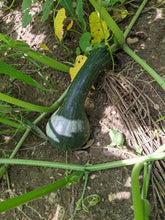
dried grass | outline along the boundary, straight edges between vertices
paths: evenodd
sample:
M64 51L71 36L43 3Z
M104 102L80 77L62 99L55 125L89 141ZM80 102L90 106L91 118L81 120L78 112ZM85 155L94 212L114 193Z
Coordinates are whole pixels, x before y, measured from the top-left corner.
M157 93L149 83L141 80L141 84L136 78L123 77L120 73L118 77L115 73L108 73L105 79L103 87L111 104L115 106L129 132L132 137L132 147L135 143L142 147L143 151L143 155L147 155L152 153L156 151L162 144L164 134L162 121L159 123L154 123L158 118L162 116L161 112L157 103L154 102L159 100L159 103L162 103L162 105L165 105ZM154 219L159 219L160 216L165 214L165 161L156 161L152 167L151 182L153 191L154 203ZM157 98L153 101L146 93L146 86ZM158 135L153 135L156 130ZM138 85L141 85L141 88L138 88Z

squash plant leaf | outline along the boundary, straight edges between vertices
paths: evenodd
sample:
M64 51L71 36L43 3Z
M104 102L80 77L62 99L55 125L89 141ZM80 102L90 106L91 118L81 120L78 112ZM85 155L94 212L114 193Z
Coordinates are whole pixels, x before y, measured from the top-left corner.
M53 4L53 0L47 0L43 3L42 7L43 15L43 22L46 21L49 15L51 8Z
M142 154L143 150L141 146L140 146L136 143L134 144L136 151L136 153L140 155Z
M127 17L128 13L128 11L126 9L122 11L121 14L121 18L123 19Z
M68 32L69 29L70 30L73 25L73 20L70 18L66 18L63 22L64 25Z
M33 0L23 0L22 4L21 8L22 6L22 10L25 10L26 9L31 5L32 1Z
M89 22L91 34L93 38L91 42L92 45L97 42L101 42L101 40L105 38L106 40L110 35L108 31L107 25L106 25L105 21L104 21L98 16L97 12L92 12L89 17Z
M80 55L76 57L75 66L70 68L69 73L71 77L71 81L73 81L73 80L79 71L80 69L83 65L87 59L87 57L82 55Z
M55 33L58 38L61 41L62 40L64 36L65 30L69 30L72 26L73 24L73 20L71 18L67 18L66 16L66 12L64 8L61 8L58 12L54 20L54 25Z
M91 34L88 32L86 32L83 34L82 35L79 42L80 47L83 52L85 52L88 47L91 47L90 41L91 39Z
M63 27L64 27L63 21L64 21L66 17L65 10L64 8L61 8L58 12L54 20L54 25L55 33L59 40L61 41L63 39L64 31Z
M76 13L77 11L78 18L81 24L83 31L86 31L86 24L83 14L83 1L81 0L77 0L76 9Z
M24 13L22 17L22 25L24 28L30 23L32 19L32 15L30 14L29 13L29 9L27 9Z
M124 141L124 137L122 133L115 129L110 129L109 134L109 135L111 139L111 144L107 146L109 147L120 146L122 149L123 147Z

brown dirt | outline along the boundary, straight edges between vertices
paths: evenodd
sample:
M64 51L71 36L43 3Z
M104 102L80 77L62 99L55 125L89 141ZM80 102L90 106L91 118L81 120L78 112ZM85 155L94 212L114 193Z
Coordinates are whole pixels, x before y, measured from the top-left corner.
M84 164L89 163L93 164L104 163L122 159L131 158L130 152L136 154L133 142L133 136L123 120L118 104L118 100L116 100L116 106L108 97L107 92L109 91L105 86L109 78L116 83L116 89L119 82L114 80L114 74L109 66L100 76L95 85L96 90L90 94L94 108L88 110L88 115L91 126L91 139L94 141L88 150L84 150L72 151L68 153L68 163L79 164ZM92 220L125 220L123 219L131 220L134 218L131 194L131 175L132 167L115 168L99 172L94 172L90 174L85 195L85 197L94 194L100 195L100 202L95 206L89 207L89 213L82 210L77 212L75 219L78 220L88 219ZM19 4L13 11L1 14L0 21L0 32L13 39L22 40L28 43L31 48L46 54L50 57L61 62L71 62L62 46L58 45L54 36L52 23L48 21L43 24L41 22L40 6L36 5L33 9L37 15L32 23L25 28L21 27L21 12ZM142 92L143 101L144 108L146 111L146 106L143 100L147 100L149 110L147 110L148 117L144 118L148 131L153 134L156 127L149 123L149 118L155 121L161 116L165 114L164 109L164 92L157 83L153 81L152 77L146 72L123 52L118 52L115 57L115 74L121 73L121 76L128 80L137 89L136 92L127 94L125 101L131 106L131 102L135 102L133 94L138 91ZM52 220L56 220L60 219L59 210L65 209L65 214L63 220L68 219L73 215L76 202L80 199L83 188L84 181L82 180L79 184L72 185L70 189L64 188L43 197L13 210L0 214L0 219L7 220L24 220L28 219L37 220L41 219ZM158 16L158 9L149 7L154 4L150 2L146 7L148 10L141 14L132 31L131 36L137 35L137 32L141 32L146 37L141 37L137 43L129 46L142 58L159 74L164 78L165 63L164 65L165 52L164 48L165 42L165 27L164 18ZM70 83L70 79L69 74L58 71L51 68L45 68L45 72L50 74L55 85L56 93L50 93L43 91L22 83L16 80L10 82L6 76L1 75L0 88L0 92L6 92L11 86L13 96L32 103L45 106L50 106L62 93ZM8 174L12 191L15 195L19 195L43 186L64 177L65 170L38 167L20 166L14 165L9 167ZM66 156L65 152L55 149L47 142L31 133L26 139L15 158L62 162L66 162ZM125 136L124 151L117 147L107 148L107 146L110 142L108 131L103 124L110 128L119 129ZM20 58L13 58L7 61L12 64L20 63L18 69L27 74L41 81L32 65L27 65L27 60ZM0 136L1 146L1 157L3 149L9 156L20 139L22 134L19 133L11 139L10 143L4 143L6 135ZM79 36L73 32L69 32L63 42L71 51L72 56L75 57L75 50L78 45ZM158 212L164 214L160 204L154 205L153 200L157 201L151 185L149 189L149 199L151 203L151 214L150 219L160 219L154 215ZM0 199L5 200L10 197L6 178L4 177L1 181ZM163 142L163 136L162 123L159 127L162 133L161 138L155 137L147 141L157 143L156 148L159 148ZM51 50L53 54L43 51L38 45L38 43L45 43ZM47 117L37 125L45 132L46 123L49 117ZM119 24L123 31L131 18L130 16ZM38 114L28 112L25 116L32 121L36 118ZM144 112L141 106L134 112L142 116ZM4 125L0 124L1 130L6 129ZM138 133L138 131L133 130L132 133ZM154 146L149 153L155 150ZM124 92L119 89L118 92ZM113 94L109 94L114 98ZM122 84L122 78L120 82Z

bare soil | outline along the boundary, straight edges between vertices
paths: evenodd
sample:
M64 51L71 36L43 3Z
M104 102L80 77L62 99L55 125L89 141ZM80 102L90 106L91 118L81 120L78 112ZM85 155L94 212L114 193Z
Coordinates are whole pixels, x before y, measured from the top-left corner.
M125 102L130 106L131 114L137 114L144 118L146 132L150 133L148 143L157 143L147 152L143 151L143 154L148 154L153 152L163 144L164 140L163 124L153 124L159 117L165 114L165 104L164 100L165 96L163 89L154 81L152 77L137 64L126 54L122 50L115 54L115 55L115 72L112 72L112 65L101 73L95 84L95 91L91 91L89 96L94 107L88 108L87 112L91 127L91 135L90 140L92 144L85 150L70 151L68 154L68 163L77 164L96 164L131 158L133 154L136 154L134 143L134 133L139 134L138 128L129 128L126 124L119 108L122 104L118 100L115 95L117 91L122 93L121 86L124 79L128 80L131 91L126 97ZM125 220L134 220L131 192L131 175L132 167L124 167L90 173L85 195L85 197L95 194L99 195L100 199L99 203L91 207L87 205L89 212L81 210L77 212L75 219L78 220L88 219L93 220ZM71 62L68 57L66 50L58 44L53 33L53 25L50 19L42 25L41 18L40 7L37 3L32 10L36 13L35 19L26 28L22 28L21 19L22 13L20 5L18 3L14 6L13 11L5 12L0 11L0 32L15 40L21 40L29 44L32 49L39 51L60 62ZM163 9L153 7L155 1L150 1L134 26L130 34L131 37L138 37L138 42L129 46L151 66L160 76L164 77L165 63L165 21L162 14ZM70 189L64 188L43 197L20 207L0 214L0 219L5 220L24 220L29 219L36 220L43 219L50 220L69 219L74 213L76 202L80 199L83 189L84 181L82 180L78 184L72 185ZM0 92L7 92L9 88L12 88L12 96L31 103L49 107L62 93L70 83L70 78L68 73L64 73L51 68L46 67L45 72L50 74L54 83L56 92L49 93L20 82L18 80L10 81L7 76L1 75L0 86ZM62 178L65 174L65 170L39 167L14 165L9 167L8 174L11 190L14 195L20 195L38 188ZM31 133L29 134L15 158L62 162L66 162L66 153L53 147L46 141ZM149 200L151 204L151 212L150 219L163 219L164 211L156 195L151 184L149 190ZM26 65L29 63L25 59L19 58L13 58L7 61L10 64L21 64L14 67L42 82L32 65ZM107 129L105 125L109 128L117 129L124 134L125 138L124 146L123 150L118 147L106 148L111 141ZM3 151L10 155L23 134L19 133L11 139L9 143L4 142L8 135L1 135L0 140L1 144L0 149L0 156L4 157ZM69 32L63 42L71 50L71 55L75 58L75 50L78 45L79 35L74 32ZM10 195L6 177L1 180L0 197L1 201L9 199ZM143 97L142 105L136 105L136 109L131 107L135 104L135 95L138 91L142 99ZM114 87L116 90L113 95L106 86L109 79L114 82ZM130 16L118 24L123 31L131 20ZM44 132L49 115L38 124L39 128ZM27 113L23 115L32 121L40 114L34 113ZM37 43L44 43L51 49L52 53L42 50ZM154 131L160 128L161 137L154 136ZM114 77L120 73L121 75L120 81ZM6 127L0 123L0 130L4 130ZM63 218L60 218L62 210L65 210ZM111 97L113 99L109 99L108 92ZM154 201L158 202L156 206Z

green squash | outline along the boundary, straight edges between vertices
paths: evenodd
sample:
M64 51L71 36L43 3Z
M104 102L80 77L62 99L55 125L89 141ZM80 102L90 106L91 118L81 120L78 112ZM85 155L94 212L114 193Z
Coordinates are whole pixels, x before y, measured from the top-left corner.
M90 89L97 77L99 73L110 61L110 56L109 51L105 48L98 48L93 50L89 56L87 60L78 73L74 79L70 87L62 105L51 117L48 122L46 128L46 132L49 140L52 145L59 149L64 150L73 150L82 147L86 143L89 138L90 134L90 127L89 122L84 109L84 103Z

